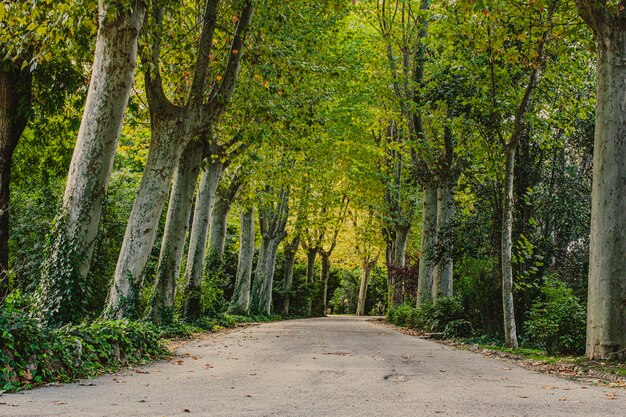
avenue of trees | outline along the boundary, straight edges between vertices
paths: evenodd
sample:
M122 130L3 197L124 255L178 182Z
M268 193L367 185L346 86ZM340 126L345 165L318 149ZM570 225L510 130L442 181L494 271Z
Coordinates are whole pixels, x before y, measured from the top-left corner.
M49 328L99 319L147 320L161 326L228 314L322 316L328 312L364 315L408 305L423 310L456 302L476 333L500 338L511 349L537 335L537 320L571 304L586 312L586 355L590 358L623 357L626 349L626 6L625 0L188 0L2 0L0 12L0 300L23 298L31 314Z

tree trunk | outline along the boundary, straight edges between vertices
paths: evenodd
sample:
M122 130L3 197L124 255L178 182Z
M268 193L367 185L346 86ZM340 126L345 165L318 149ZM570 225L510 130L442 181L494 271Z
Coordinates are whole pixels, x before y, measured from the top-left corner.
M405 254L410 226L400 225L395 225L395 242L394 247L393 262L395 266L401 267L405 267ZM403 278L395 277L392 282L393 288L393 305L401 305L404 301L405 286Z
M294 268L296 256L300 244L300 240L299 236L295 236L292 240L285 248L284 252L285 260L283 288L285 293L283 307L283 314L288 315L290 306L290 293L292 289Z
M367 291L367 287L369 282L371 267L368 262L364 262L362 266L362 275L360 287L356 314L360 316L365 315L365 306Z
M153 116L152 138L150 149L143 175L135 199L128 222L117 263L113 284L110 291L105 312L106 318L117 319L129 317L136 317L138 312L138 296L141 289L144 269L153 247L159 222L164 205L168 198L169 188L176 163L180 160L183 149L181 146L186 140L187 129L179 119L156 121Z
M209 240L208 257L213 260L220 260L223 256L225 248L225 244L227 229L227 221L231 206L232 201L224 196L221 196L217 193L211 213L211 223L209 235Z
M306 275L306 283L309 288L314 281L315 271L315 262L318 252L317 248L313 249L309 248L306 254L307 258ZM307 314L309 317L312 313L313 294L311 294L308 299Z
M433 300L433 285L435 262L436 233L437 215L437 188L432 181L424 186L423 199L422 233L421 238L421 251L419 267L418 289L417 296L417 306L420 306L423 302Z
M516 148L513 146L508 146L504 149L506 153L505 170L504 195L502 225L502 247L501 251L502 275L502 289L503 313L505 336L505 343L507 347L514 349L518 348L514 307L513 286L512 257L512 239L513 217L513 191L515 156Z
M28 69L20 70L11 63L0 62L0 188L0 304L10 291L10 285L8 273L9 243L10 181L13 152L27 124L31 107L32 83L32 77Z
M137 1L132 8L125 8L117 2L111 3L99 0L99 24L90 84L82 119L68 175L62 206L55 229L52 233L52 247L50 256L42 275L38 308L49 322L59 323L79 320L82 315L88 285L86 281L100 220L103 200L106 194L118 140L121 130L123 117L133 83L137 52L137 41L147 7L143 1ZM111 19L111 12L117 13L117 18Z
M276 238L268 239L264 237L262 245L262 250L259 254L257 269L252 292L251 311L252 314L270 314L272 297L272 293L273 277L275 269L276 254L280 239Z
M215 197L216 192L223 169L223 163L218 160L214 160L209 156L209 165L202 175L196 199L191 232L189 241L187 261L185 273L185 282L184 313L187 318L198 318L201 313L200 296L202 276L206 251L206 246L210 221L210 215Z
M435 297L449 297L453 295L453 260L452 256L453 246L454 194L454 189L452 185L444 184L439 187L437 191L437 245L440 251L437 257L437 262L433 287Z
M242 212L240 219L241 224L240 237L240 246L237 269L235 287L231 302L231 311L238 314L248 315L250 304L250 298L251 282L255 244L254 213L254 208L250 207Z
M620 19L621 24L605 25L595 29L597 40L597 73L596 118L593 163L593 173L588 301L588 317L586 355L592 359L604 358L610 355L624 357L626 348L626 76L626 17L622 13Z
M322 253L321 256L321 300L320 306L321 308L320 315L323 316L326 314L327 305L327 301L328 283L330 271L330 254L326 253Z
M174 177L161 249L156 275L154 292L151 302L151 317L153 322L158 325L172 321L175 295L187 232L189 227L189 223L202 155L203 142L198 141L192 141L187 146L180 160Z

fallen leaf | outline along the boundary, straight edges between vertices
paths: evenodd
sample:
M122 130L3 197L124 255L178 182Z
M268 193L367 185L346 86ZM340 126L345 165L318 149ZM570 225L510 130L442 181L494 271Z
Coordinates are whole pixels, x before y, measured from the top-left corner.
M188 409L184 409L183 412L185 413L189 413L192 412Z
M561 401L567 401L567 398L566 397L562 397L557 400Z
M553 386L547 386L549 385L545 386L544 385L543 389L550 390L556 389L559 387Z
M62 401L56 400L58 401L53 401L52 404L59 405L67 404L67 403Z

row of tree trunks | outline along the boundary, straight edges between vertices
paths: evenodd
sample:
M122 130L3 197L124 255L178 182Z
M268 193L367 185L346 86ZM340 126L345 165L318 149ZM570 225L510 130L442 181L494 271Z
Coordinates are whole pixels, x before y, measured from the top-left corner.
M244 315L249 313L250 301L251 282L255 247L254 209L254 207L250 207L241 212L240 219L240 248L239 252L235 286L231 302L230 310L235 313Z
M185 284L184 307L185 317L192 319L200 317L201 313L201 307L200 298L204 261L206 253L212 206L223 171L224 165L219 158L213 158L212 153L207 160L208 165L202 173L195 204L194 213L190 235L184 280Z
M276 194L276 203L265 203L260 205L259 210L259 223L262 239L262 243L257 262L257 267L252 290L250 308L250 314L270 314L272 301L272 289L276 257L279 244L286 238L286 233L285 229L288 217L289 209L288 205L289 201L289 189L282 186ZM270 188L267 192L273 194Z
M202 157L202 151L204 144L200 141L192 141L186 147L179 162L174 176L161 248L155 281L155 286L151 306L151 319L156 324L161 324L171 322L174 314L174 302L180 269L193 203L195 190Z
M294 269L297 251L300 245L300 238L299 234L296 234L289 243L284 246L284 253L285 261L283 281L284 298L282 310L283 314L288 315L290 308L290 294L292 290Z
M10 285L8 272L9 244L10 185L12 160L14 151L27 124L30 112L32 89L32 77L28 69L21 69L11 62L0 62L0 304L10 291Z
M182 107L174 105L165 95L156 57L160 54L160 32L154 37L152 65L146 65L146 90L150 109L152 129L152 140L145 170L135 200L118 260L114 280L107 302L105 316L109 318L131 317L137 314L137 295L142 285L143 272L155 238L155 227L158 223L175 166L186 146L196 134L208 131L219 114L223 111L233 92L239 72L243 45L253 13L252 1L246 1L241 9L226 66L220 83L213 86L208 104L204 104L210 60L208 54L212 46L219 0L207 0L198 47L193 79L186 104ZM161 31L159 18L164 12L156 7L157 31ZM165 131L170 140L165 140Z
M38 308L44 321L51 323L76 321L82 317L85 286L101 215L103 200L106 194L124 114L134 80L139 32L143 26L146 4L142 1L136 1L132 8L125 7L118 1L112 2L98 0L98 29L90 83L77 140L71 162L62 205L52 236L52 248L47 264L43 271L39 289Z

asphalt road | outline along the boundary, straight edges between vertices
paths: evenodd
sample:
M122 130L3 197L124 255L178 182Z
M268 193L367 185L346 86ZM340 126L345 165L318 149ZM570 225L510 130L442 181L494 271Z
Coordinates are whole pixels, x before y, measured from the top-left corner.
M470 352L457 350L415 337L404 335L361 318L347 317L326 318L269 323L192 341L178 349L176 358L139 368L59 387L49 387L0 396L0 415L5 416L278 416L613 416L626 416L626 391L586 385L530 371L497 359Z

